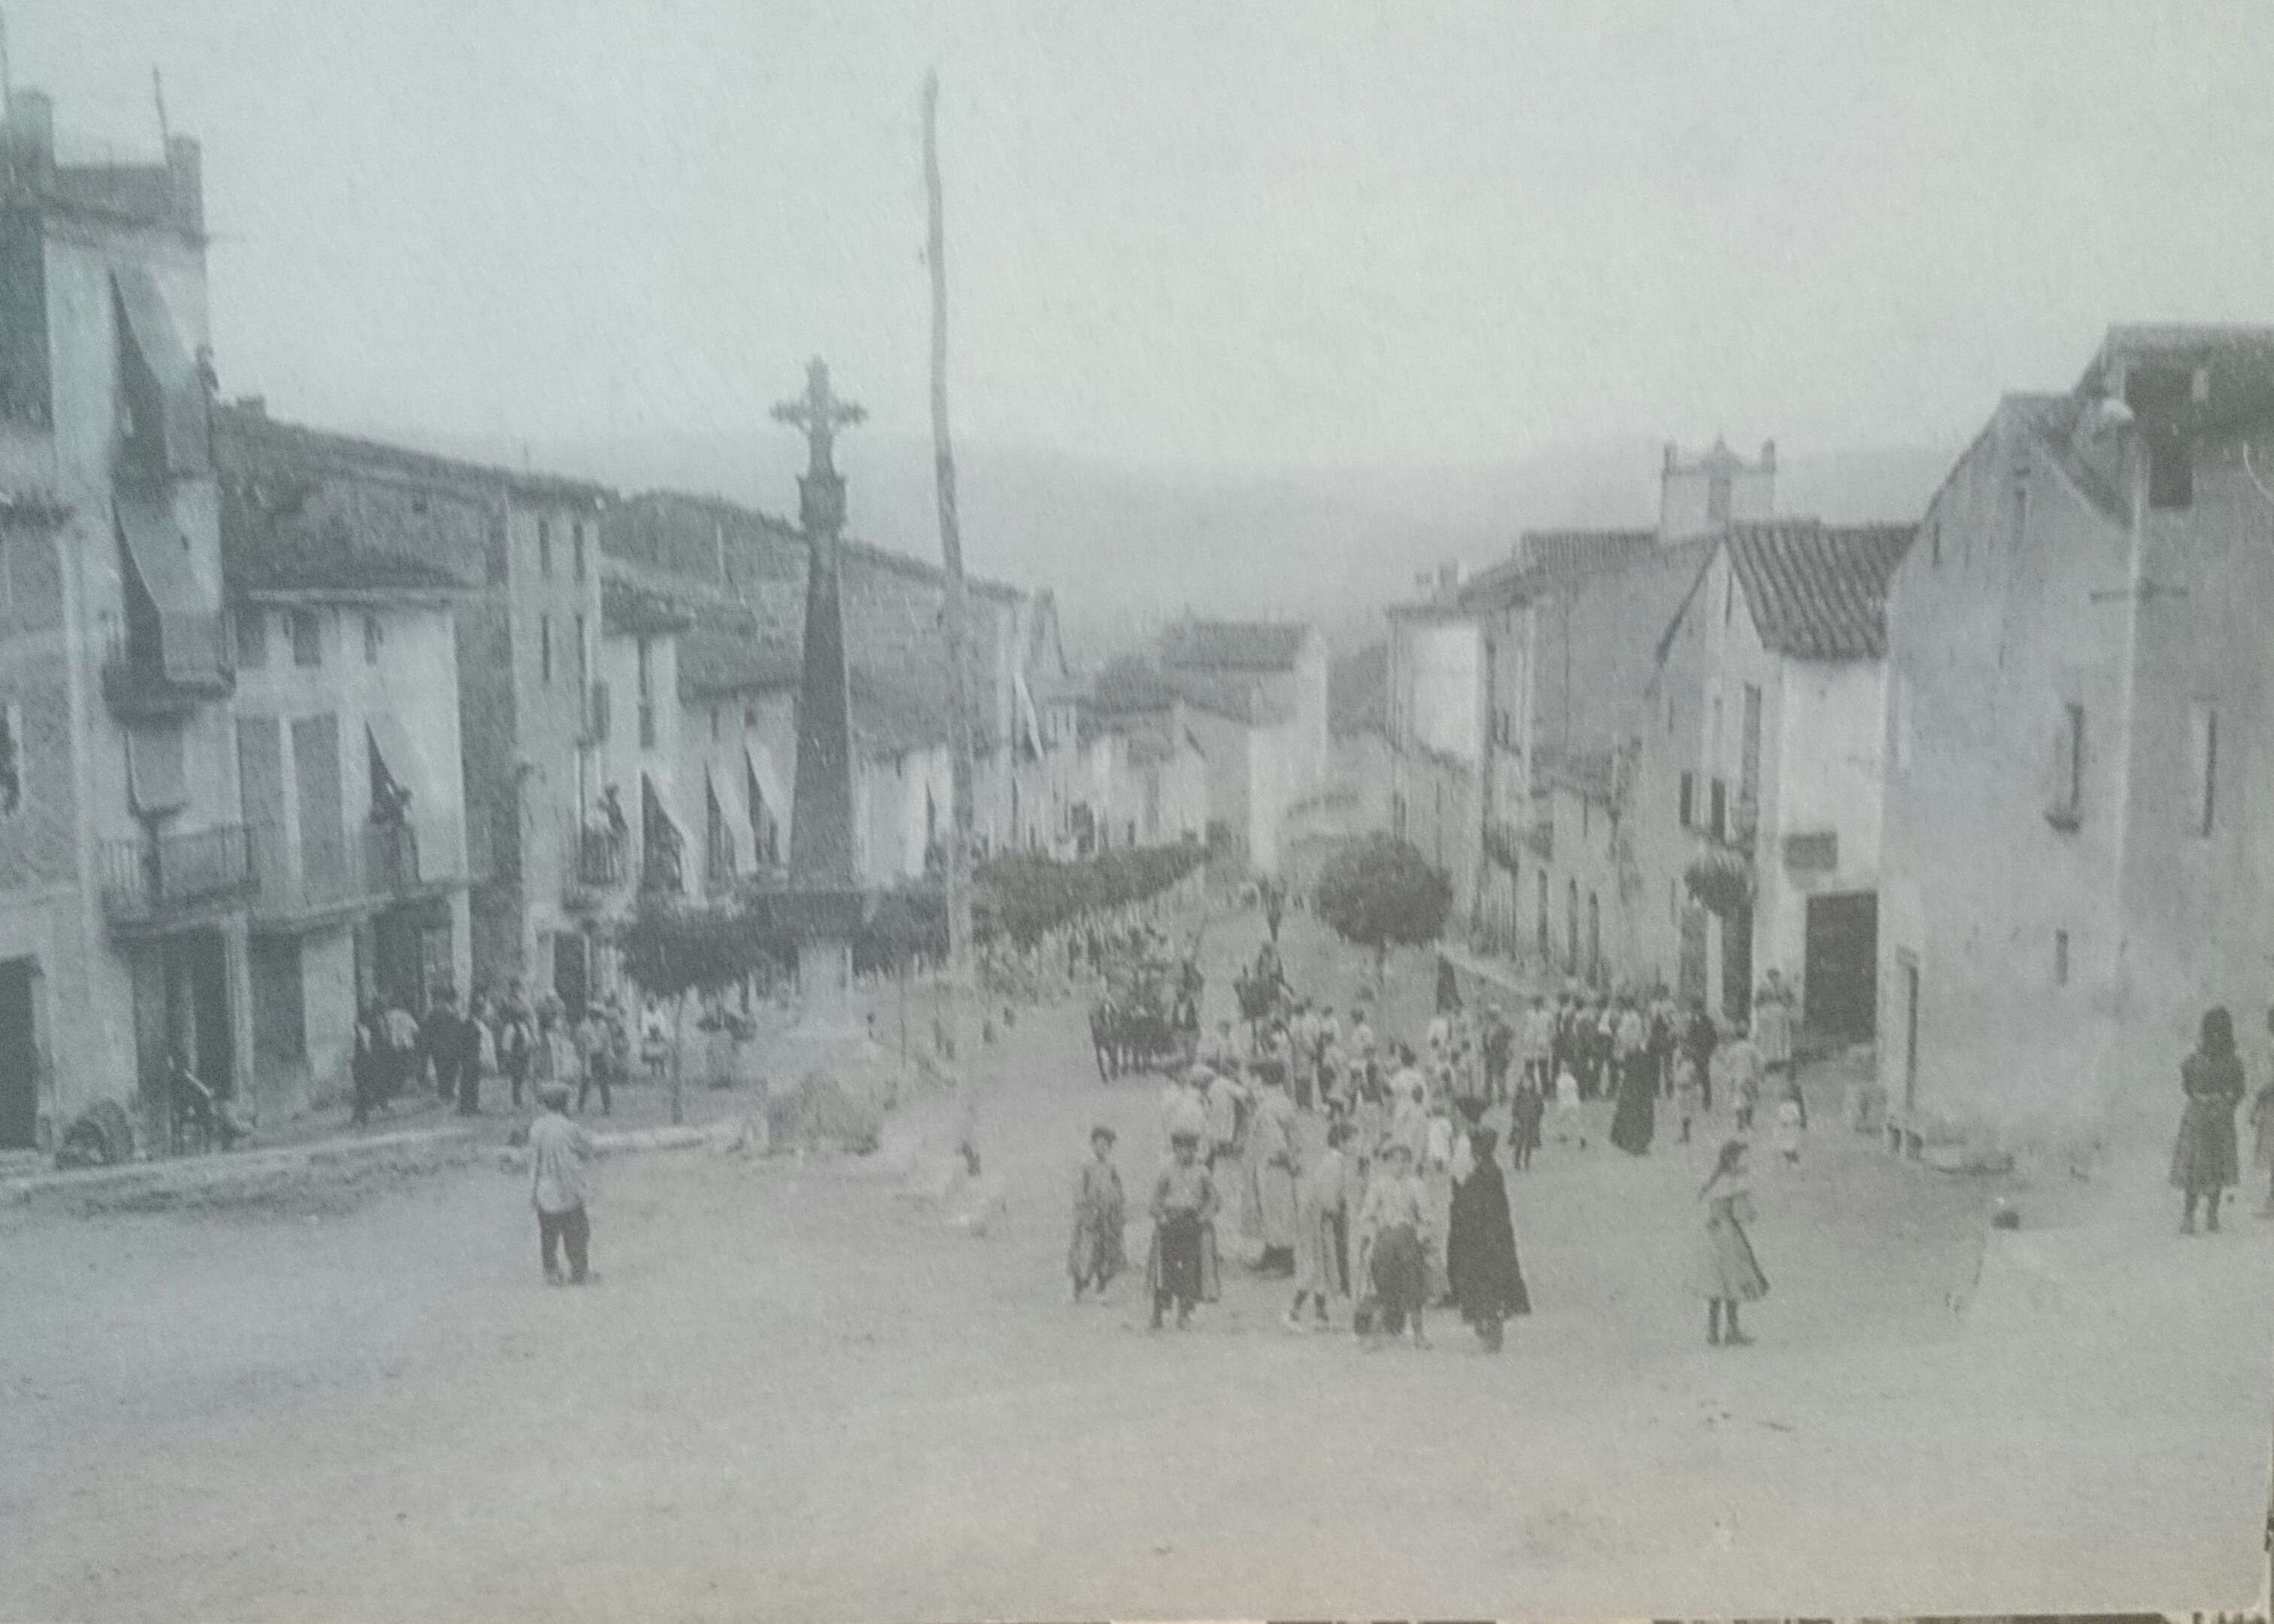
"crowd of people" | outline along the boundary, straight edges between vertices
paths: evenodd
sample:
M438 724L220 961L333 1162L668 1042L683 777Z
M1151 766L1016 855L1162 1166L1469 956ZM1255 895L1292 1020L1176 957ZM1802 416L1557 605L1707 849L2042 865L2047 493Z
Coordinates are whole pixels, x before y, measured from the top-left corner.
M1429 1311L1454 1310L1490 1351L1502 1348L1506 1322L1531 1312L1507 1198L1505 1174L1525 1172L1547 1138L1584 1150L1589 1101L1613 1101L1611 1142L1632 1156L1649 1152L1660 1101L1671 1100L1683 1144L1713 1126L1717 1093L1729 1125L1699 1199L1694 1283L1709 1304L1708 1341L1742 1346L1738 1311L1768 1289L1746 1234L1753 1207L1748 1169L1756 1113L1766 1088L1778 1090L1774 1149L1796 1162L1807 1117L1792 1064L1790 996L1773 974L1759 991L1749 1027L1727 1032L1697 1003L1684 1014L1665 993L1540 996L1517 1022L1492 1005L1472 1017L1443 966L1436 1011L1418 1047L1378 1037L1362 1005L1342 1014L1288 993L1277 1011L1240 1033L1226 1019L1201 1045L1193 1064L1170 1078L1160 1099L1160 1133L1168 1153L1147 1204L1154 1231L1144 1273L1153 1327L1188 1324L1197 1305L1215 1299L1221 1266L1216 1225L1230 1221L1260 1249L1256 1269L1292 1286L1284 1323L1291 1331L1334 1326L1335 1304L1348 1303L1351 1327L1372 1341L1404 1335L1425 1346ZM1104 1290L1123 1266L1124 1196L1111 1127L1099 1126L1078 1179L1069 1267L1074 1298ZM1285 981L1269 944L1243 980Z
M358 1019L351 1070L352 1121L360 1125L390 1101L430 1088L464 1116L480 1114L486 1081L505 1083L512 1109L520 1109L533 1087L540 1101L545 1085L557 1082L573 1093L575 1109L581 1115L597 1094L602 1116L612 1113L614 1089L632 1079L636 1064L656 1075L667 1061L669 1041L660 1010L651 1002L635 1022L614 995L572 1011L553 993L531 1000L516 981L500 996L477 991L462 1009L455 988L435 989L422 1016L413 1013L402 996L372 998Z

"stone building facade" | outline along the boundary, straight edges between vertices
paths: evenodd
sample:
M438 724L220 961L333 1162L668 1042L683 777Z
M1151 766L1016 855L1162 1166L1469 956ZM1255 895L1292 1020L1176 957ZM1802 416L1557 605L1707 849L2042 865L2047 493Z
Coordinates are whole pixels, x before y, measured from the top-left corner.
M2274 500L2264 474L2274 450L2274 329L2113 327L2072 393L2006 397L1933 499L1888 594L1886 821L1879 951L1881 1080L1894 1108L2059 1126L2128 1112L2166 1125L2176 1102L2176 1066L2206 1005L2228 1004L2240 1034L2261 1029L2274 977L2274 850L2265 839L2274 798L2274 671L2267 664L2263 606L2274 598Z

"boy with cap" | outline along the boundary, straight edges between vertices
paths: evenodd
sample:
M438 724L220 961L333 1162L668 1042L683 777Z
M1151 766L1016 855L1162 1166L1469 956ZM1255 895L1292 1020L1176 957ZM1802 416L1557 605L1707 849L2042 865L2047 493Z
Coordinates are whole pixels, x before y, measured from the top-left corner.
M567 1116L570 1089L564 1081L549 1080L538 1089L543 1109L530 1131L532 1201L538 1215L541 1256L546 1282L558 1284L562 1277L556 1260L556 1249L566 1246L571 1285L587 1283L589 1223L585 1208L591 1184L586 1164L595 1156L594 1147L584 1130Z
M1200 1133L1181 1127L1172 1133L1172 1160L1156 1181L1150 1208L1155 1226L1147 1278L1153 1302L1151 1329L1162 1329L1164 1312L1173 1300L1177 1309L1178 1329L1187 1329L1193 1304L1212 1298L1213 1218L1217 1209L1216 1192L1208 1170L1199 1162Z

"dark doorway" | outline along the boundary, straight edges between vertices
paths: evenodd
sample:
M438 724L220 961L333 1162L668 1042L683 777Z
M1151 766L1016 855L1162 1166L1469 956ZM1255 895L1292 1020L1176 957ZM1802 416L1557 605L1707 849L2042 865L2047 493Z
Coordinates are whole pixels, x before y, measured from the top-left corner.
M33 960L26 957L0 963L0 1150L30 1149L36 1147L39 1069L33 1023Z
M1723 1017L1742 1029L1750 1030L1752 968L1752 911L1749 904L1722 917Z
M1811 897L1806 905L1804 1023L1811 1029L1850 1043L1870 1041L1875 1027L1877 927L1874 891Z
M1680 915L1679 996L1685 1007L1694 1000L1702 1004L1706 992L1707 936L1706 911L1696 906L1684 904Z
M165 950L164 975L169 1048L183 1056L200 1081L216 1096L226 1098L236 1095L235 1056L229 1004L225 943L217 932L198 932L168 941ZM166 1056L158 1056L158 1074L162 1077Z
M587 945L583 936L564 930L554 936L553 991L569 1014L580 1017L585 1006L590 989Z

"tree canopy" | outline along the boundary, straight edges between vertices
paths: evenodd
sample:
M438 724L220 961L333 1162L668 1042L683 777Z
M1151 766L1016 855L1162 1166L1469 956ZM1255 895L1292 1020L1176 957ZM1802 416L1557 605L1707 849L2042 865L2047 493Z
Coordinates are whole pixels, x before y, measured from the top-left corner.
M1378 833L1351 843L1336 851L1325 865L1315 890L1315 907L1319 916L1347 941L1381 951L1390 944L1423 944L1440 936L1452 900L1450 882L1407 842Z

